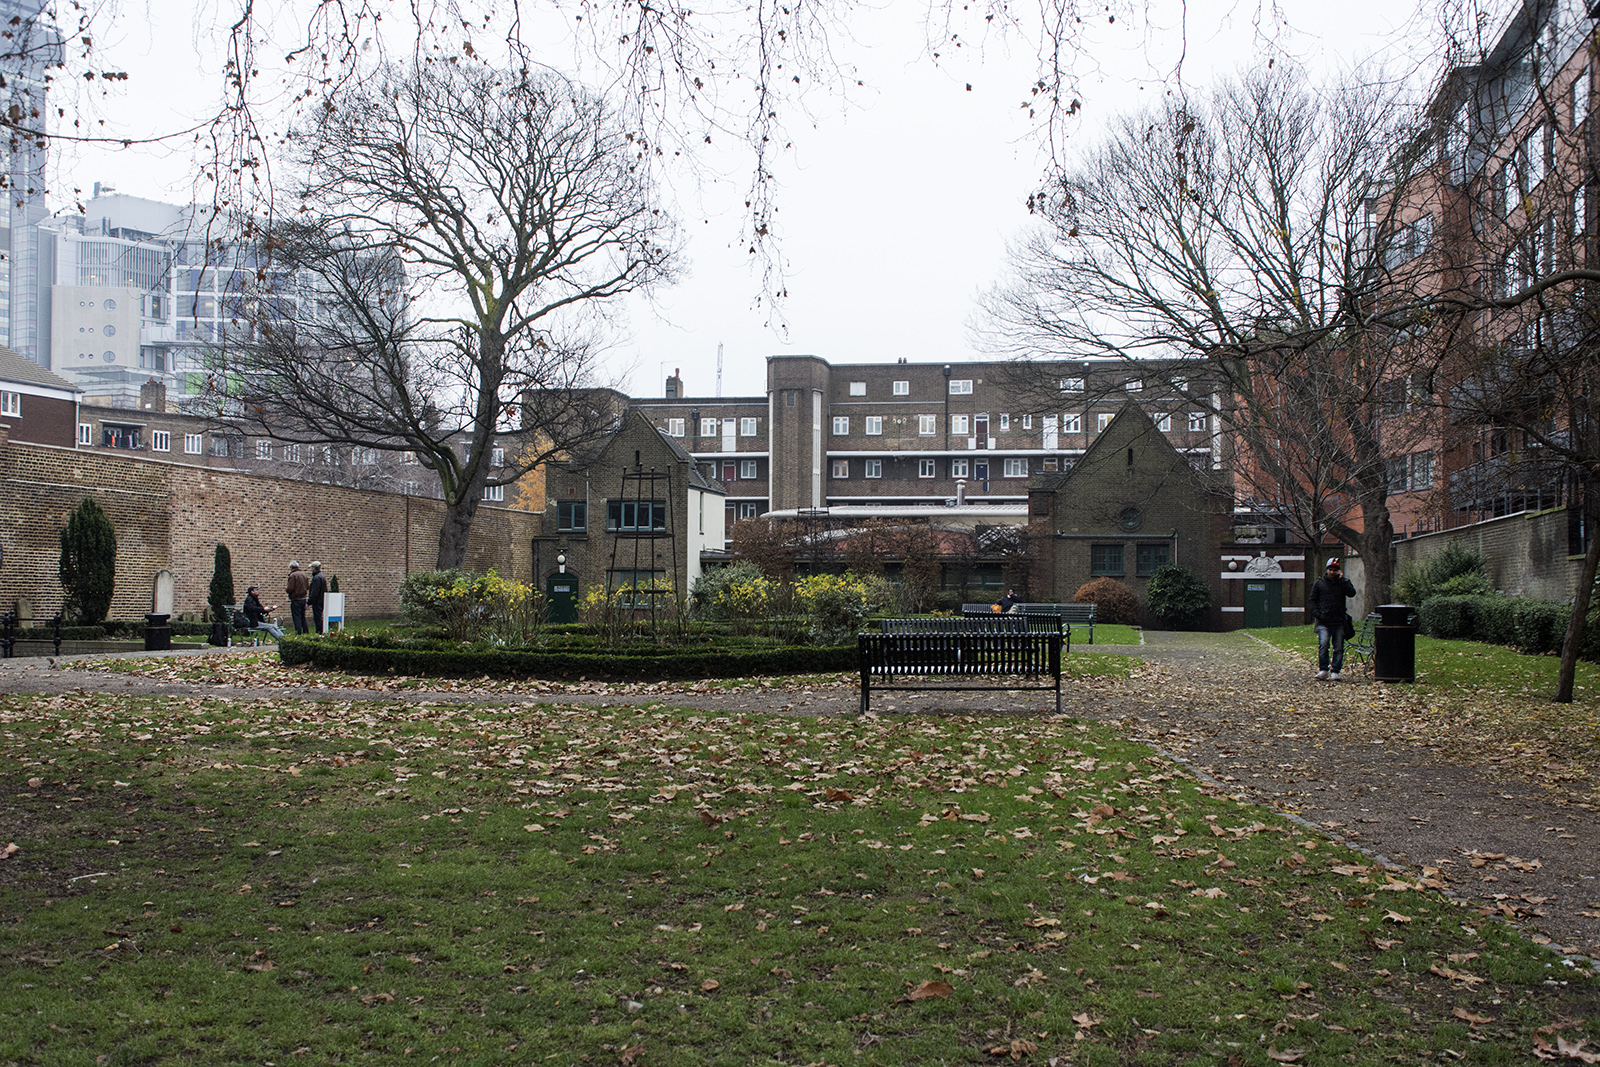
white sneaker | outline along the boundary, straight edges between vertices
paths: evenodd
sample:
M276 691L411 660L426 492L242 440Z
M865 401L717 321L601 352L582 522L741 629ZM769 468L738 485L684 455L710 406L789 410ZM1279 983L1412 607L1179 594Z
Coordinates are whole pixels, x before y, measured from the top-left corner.
M1331 680L1336 681L1340 681L1342 677L1340 673L1336 672L1332 672L1329 676Z
M1326 670L1319 670L1315 676L1318 680L1327 680L1330 676L1330 672Z

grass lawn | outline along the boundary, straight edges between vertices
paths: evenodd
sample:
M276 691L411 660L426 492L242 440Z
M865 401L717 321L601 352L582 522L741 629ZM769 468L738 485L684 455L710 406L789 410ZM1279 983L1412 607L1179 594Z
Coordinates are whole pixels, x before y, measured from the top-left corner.
M1207 791L1166 760L1102 727L1061 720L713 718L664 705L519 708L68 696L0 698L5 797L0 858L0 1064L435 1062L454 1064L1243 1064L1529 1063L1539 1052L1600 1042L1596 979L1478 913L1274 814Z

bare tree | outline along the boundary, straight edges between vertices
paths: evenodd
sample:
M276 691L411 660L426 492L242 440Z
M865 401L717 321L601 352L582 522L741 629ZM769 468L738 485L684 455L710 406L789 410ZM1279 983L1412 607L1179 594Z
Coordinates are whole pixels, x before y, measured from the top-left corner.
M1325 92L1313 90L1298 72L1279 64L1220 87L1202 99L1124 118L1104 144L1031 201L1043 224L1014 247L1015 280L990 295L989 343L1020 356L1017 373L1045 395L1054 387L1062 355L1111 357L1135 376L1158 379L1185 405L1210 413L1233 442L1236 484L1244 500L1284 513L1314 544L1329 535L1359 552L1365 567L1364 599L1369 608L1386 596L1390 579L1389 467L1386 460L1426 434L1414 411L1400 418L1384 402L1386 385L1411 369L1414 354L1408 331L1379 312L1404 300L1412 285L1392 250L1425 169L1401 101L1378 82L1350 83Z
M258 237L264 255L256 290L239 301L240 335L216 353L233 423L286 440L408 452L440 478L447 509L437 552L440 568L461 565L474 515L486 489L511 483L533 466L588 441L615 421L608 393L593 387L594 342L571 329L574 315L627 292L670 280L677 236L638 160L639 150L597 97L557 75L501 72L469 63L395 68L329 102L321 120L298 131L292 141L307 178L293 222L269 226Z

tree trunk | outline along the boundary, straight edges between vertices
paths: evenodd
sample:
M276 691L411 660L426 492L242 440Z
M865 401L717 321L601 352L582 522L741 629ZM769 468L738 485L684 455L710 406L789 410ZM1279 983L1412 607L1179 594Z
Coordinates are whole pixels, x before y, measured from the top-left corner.
M1591 524L1588 547L1573 600L1569 622L1562 649L1557 690L1554 698L1555 702L1570 703L1573 699L1575 668L1584 634L1586 619L1597 569L1600 564L1600 531L1596 531Z
M1386 505L1363 510L1363 527L1358 539L1357 549L1363 564L1363 583L1358 591L1362 608L1358 618L1371 614L1379 604L1388 601L1392 579L1391 548L1393 528Z
M447 501L439 535L437 562L436 567L441 570L462 568L465 562L469 537L478 505L478 498L469 492L461 499Z

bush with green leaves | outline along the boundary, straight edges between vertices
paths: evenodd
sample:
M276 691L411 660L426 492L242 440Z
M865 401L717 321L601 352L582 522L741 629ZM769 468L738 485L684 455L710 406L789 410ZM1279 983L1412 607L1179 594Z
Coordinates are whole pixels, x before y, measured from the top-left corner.
M240 601L236 598L234 581L231 566L231 553L225 544L218 543L215 548L213 573L208 590L208 603L211 619L229 621L225 610L226 606L239 605Z
M481 576L454 570L419 572L407 576L401 587L401 607L403 619L415 625L442 629L451 640L484 640L499 646L522 644L537 630L540 620L541 595L525 583L502 578L492 569Z
M690 600L692 613L701 618L715 620L729 620L761 618L774 610L782 583L768 578L758 565L748 560L740 560L730 565L705 571L693 584Z
M1493 590L1488 580L1482 556L1458 540L1451 540L1440 550L1420 559L1402 564L1390 592L1396 602L1419 606L1432 596L1481 596L1493 594Z
M862 629L865 618L870 614L888 608L894 601L893 585L880 579L872 582L848 572L842 575L816 574L799 579L793 584L796 607L805 616L807 633L811 640L821 645L850 643Z
M1153 573L1147 586L1146 601L1151 611L1164 623L1175 628L1193 627L1202 621L1212 602L1210 590L1202 578L1189 569L1172 564L1164 564Z
M1073 603L1093 603L1097 605L1096 623L1137 625L1139 621L1139 599L1128 586L1122 582L1108 577L1100 577L1080 586L1074 594Z
M69 621L81 624L97 624L105 619L113 598L115 582L116 537L112 521L93 498L87 496L69 516L67 525L60 533L59 577L64 594L63 615Z

